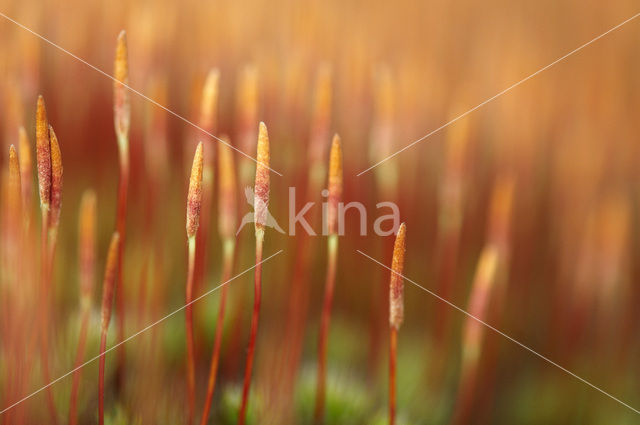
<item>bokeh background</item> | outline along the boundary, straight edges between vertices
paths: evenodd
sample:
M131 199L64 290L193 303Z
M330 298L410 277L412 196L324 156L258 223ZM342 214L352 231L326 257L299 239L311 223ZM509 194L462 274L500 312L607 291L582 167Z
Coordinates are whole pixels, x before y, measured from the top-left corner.
M359 201L367 207L367 236L359 235L358 214L349 211L340 250L329 350L328 423L365 424L386 422L389 271L356 252L357 248L389 266L393 237L373 234L377 202L395 201L408 228L405 276L467 310L481 253L496 248L500 262L483 320L635 408L640 407L639 333L640 265L634 259L638 247L640 64L640 21L632 21L369 172L356 174L639 12L633 1L355 1L180 1L45 2L1 0L1 12L111 75L116 37L123 28L128 33L130 86L198 125L202 87L211 68L220 70L217 118L210 129L250 155L259 120L269 127L272 169L271 212L286 230L289 186L317 205L312 225L319 230L321 193L308 191L312 141L321 146L319 156L325 162L332 133L339 133L344 144L344 202ZM118 165L110 79L0 16L0 157L5 170L9 145L17 143L19 126L24 126L34 148L36 95L42 94L61 145L64 168L63 206L54 280L51 367L56 378L73 368L79 325L77 227L79 198L87 187L97 192L99 226L95 310L85 358L97 355L101 280L108 242L115 224ZM467 423L636 423L638 414L485 327L476 382L466 394L463 369L468 317L406 281L405 321L398 340L398 411L401 424L450 424L465 409ZM124 276L127 336L183 305L186 268L185 206L189 167L197 140L215 153L217 141L132 92L131 169ZM326 263L325 238L282 235L267 230L265 256L285 250L264 264L263 300L250 412L254 423L310 423L313 410L317 337ZM183 423L185 405L184 316L181 312L127 343L127 375L119 391L108 380L107 419L110 423ZM13 247L3 243L1 308L21 301L21 314L4 314L0 346L0 397L3 407L44 385L36 356L15 355L16 347L28 347L37 291L38 250L19 254L27 266L17 286L8 285ZM231 282L221 364L211 423L235 423L253 296L251 272ZM196 304L198 405L202 403L219 299L215 292ZM220 283L221 244L217 231L217 197L213 196L206 257L198 295ZM79 406L80 423L96 422L97 364L83 368ZM3 423L47 423L43 392L0 417ZM239 217L250 211L242 192L252 184L253 163L237 153ZM237 274L253 263L253 232L247 228L238 235ZM52 386L61 416L67 412L71 378ZM30 214L34 229L40 228L36 201ZM107 371L112 370L116 354L107 354Z

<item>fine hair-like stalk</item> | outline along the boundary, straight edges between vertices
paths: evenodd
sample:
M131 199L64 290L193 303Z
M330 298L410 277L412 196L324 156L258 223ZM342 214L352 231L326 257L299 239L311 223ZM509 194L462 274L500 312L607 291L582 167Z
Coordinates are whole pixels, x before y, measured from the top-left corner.
M460 381L452 424L461 424L468 423L476 387L476 382L481 355L483 350L484 326L477 319L486 320L488 313L489 304L495 296L495 282L499 256L496 246L486 245L481 252L476 269L468 306L470 317L466 319L462 334L462 360Z
M267 221L270 183L269 168L270 155L268 134L266 126L262 121L259 126L259 131L257 149L257 160L254 191L254 212L256 247L256 264L254 276L254 303L251 324L250 335L246 362L241 404L239 414L238 425L245 425L246 415L255 349L261 300L262 270L261 266L263 250L264 232Z
M118 342L124 341L125 316L123 273L124 263L124 251L126 232L127 197L130 171L129 162L129 138L131 107L129 89L124 86L129 84L128 53L126 34L124 30L118 35L114 64L113 100L114 104L114 126L117 139L119 158L119 178L116 223L116 230L120 236L116 287L117 337ZM124 371L126 355L124 344L121 344L118 348L116 378L116 388L120 389L124 379Z
M195 270L196 250L196 236L199 225L202 200L203 156L203 145L201 141L197 146L193 161L189 184L187 200L186 227L188 242L188 270L186 286L186 306L185 310L186 322L187 364L187 368L188 424L192 423L195 409L195 346L193 334L193 309L192 305Z
M328 189L329 190L327 219L328 239L328 259L324 298L322 310L318 346L318 356L317 385L314 418L316 424L322 423L324 419L326 388L326 372L328 337L335 282L338 247L338 206L342 196L343 184L342 155L341 142L339 136L335 135L332 142L330 155Z
M221 281L222 287L215 335L209 374L207 392L201 421L201 425L206 425L208 419L215 388L225 313L228 286L225 284L231 277L235 252L235 235L237 207L236 202L236 179L232 151L226 146L220 145L219 160L219 200L218 204L219 210L219 232L223 242L223 271ZM223 136L223 140L228 140Z
M94 191L86 190L81 198L78 228L78 253L80 292L80 305L81 325L76 355L69 407L69 425L77 425L77 399L81 373L81 365L84 357L86 340L91 311L93 289L95 278L95 269L96 255L95 251L96 241L96 196Z
M105 367L105 354L107 333L111 317L113 301L113 296L117 270L117 259L120 242L119 232L115 232L112 236L109 247L106 264L103 285L102 307L101 314L101 333L99 355L98 407L99 425L104 425L104 389Z
M403 320L404 314L404 288L402 275L404 266L406 227L403 222L398 231L394 245L392 261L392 270L390 278L389 293L389 315L390 331L389 364L389 424L394 425L396 417L396 379L397 357L397 335Z

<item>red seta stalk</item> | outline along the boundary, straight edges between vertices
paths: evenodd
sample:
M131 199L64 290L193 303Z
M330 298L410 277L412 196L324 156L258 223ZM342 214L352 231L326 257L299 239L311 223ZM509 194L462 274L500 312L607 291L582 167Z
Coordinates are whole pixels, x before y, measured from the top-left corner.
M208 420L215 387L218 368L224 321L228 288L226 284L231 277L235 252L235 235L237 210L236 199L236 179L232 151L227 147L221 145L219 155L219 217L218 224L219 232L224 242L223 255L222 291L221 296L209 374L207 392L201 421L201 425L206 425ZM229 140L223 136L223 140Z
M338 244L338 205L342 196L343 185L342 156L341 142L338 135L334 135L330 154L328 188L329 192L328 201L327 227L328 233L328 259L325 292L322 311L318 347L318 363L316 400L314 416L315 423L319 424L323 422L324 417L326 390L326 371L328 338L336 271Z
M78 369L73 373L72 387L69 406L69 425L77 425L77 399L81 373L81 367L84 356L86 341L89 319L89 311L85 312L83 311L82 316L82 320L80 333L74 366L74 369Z
M75 362L70 400L69 415L69 425L77 425L77 399L81 374L81 366L84 355L88 328L91 310L95 273L95 251L96 229L96 196L94 191L86 191L81 200L78 231L79 263L80 289L81 326Z
M328 246L328 260L327 273L321 319L318 348L318 359L317 382L316 400L314 418L316 424L320 424L323 422L326 393L326 373L327 355L328 337L334 290L335 281L337 249L338 244L337 235L330 235Z
M396 376L397 354L397 335L398 331L395 327L391 327L390 332L389 364L389 425L395 425L396 421Z
M259 126L259 131L257 149L257 161L254 191L254 212L256 247L256 264L254 276L254 304L251 323L250 337L246 362L241 404L239 414L238 425L244 425L246 418L252 369L253 365L261 300L262 270L262 257L265 226L267 222L268 212L267 208L269 197L270 182L269 177L269 164L270 156L268 135L266 126L262 121Z
M187 385L188 407L187 416L188 424L192 423L194 417L195 407L195 344L193 334L193 290L195 274L196 246L196 238L197 232L200 222L200 216L202 201L203 157L203 145L201 141L197 146L193 161L187 197L186 229L188 241L188 270L186 288L186 306L185 310L186 322L187 364Z
M242 395L242 399L239 416L238 425L244 425L246 416L253 363L254 359L261 301L261 295L262 269L261 265L262 259L262 245L263 237L256 236L256 265L254 279L254 303L251 324L249 342L245 370Z
M114 126L117 138L120 170L119 177L116 229L120 236L116 290L117 328L118 343L124 341L125 321L125 309L123 275L124 261L124 249L126 233L127 198L130 172L129 165L129 136L131 111L129 89L124 86L129 84L128 53L126 34L124 30L118 35L114 64L114 82L113 86L114 114ZM124 380L124 370L126 357L125 344L121 344L118 349L118 359L116 375L116 388L121 390Z
M103 285L103 291L101 317L101 334L99 354L99 371L98 394L98 413L99 425L104 425L104 389L105 367L105 357L107 334L112 311L113 301L117 270L117 260L120 242L119 235L116 231L112 236L108 252Z
M225 314L228 285L224 285L221 289L221 295L217 321L216 330L210 368L207 391L203 413L201 419L201 425L206 425L208 420L214 393L216 383L217 371L219 363L219 357L222 338L224 320ZM233 266L233 260L235 248L235 243L232 239L225 242L224 261L222 279L222 284L228 281L231 277Z

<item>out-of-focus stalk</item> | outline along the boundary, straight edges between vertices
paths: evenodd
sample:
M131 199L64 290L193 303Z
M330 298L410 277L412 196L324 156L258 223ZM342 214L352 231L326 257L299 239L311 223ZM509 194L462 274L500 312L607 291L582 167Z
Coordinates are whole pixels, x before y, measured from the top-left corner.
M9 170L7 202L8 212L8 226L9 237L13 245L13 249L16 254L20 251L19 246L19 240L22 233L20 224L23 207L22 202L22 191L20 165L18 155L14 145L10 145L9 150Z
M498 257L494 280L495 280L492 298L492 306L487 318L492 323L500 324L505 307L508 276L511 254L511 227L515 180L513 175L509 172L503 170L496 178L492 192L489 210L487 237L487 245L496 251ZM482 366L483 404L490 406L496 390L496 370L498 359L498 341L493 338L489 338L484 349L486 354Z
M30 145L27 133L24 127L20 127L19 132L19 162L21 178L22 206L22 210L24 214L24 219L25 227L29 230L31 221L31 214L33 202L32 168L33 166Z
M462 361L460 381L456 403L453 424L463 424L468 423L468 417L473 400L484 336L484 325L472 317L468 317L464 326L462 338ZM499 258L495 246L488 245L482 251L478 263L467 310L473 317L485 321L487 316L489 304L493 297L496 272Z
M222 336L228 287L226 283L231 277L235 252L235 233L237 216L236 193L236 178L232 152L227 146L219 145L219 197L218 201L219 215L218 223L220 235L223 241L223 269L221 281L222 287L215 335L210 367L207 391L203 413L201 419L201 425L206 425L208 419L215 388ZM223 140L228 141L228 137L222 136Z
M319 424L323 422L324 417L326 390L326 371L328 338L331 312L335 282L338 247L338 207L342 196L343 184L342 155L341 141L339 136L335 135L332 142L329 165L327 223L328 235L328 258L325 291L322 310L318 346L317 386L314 417L315 423Z
M76 354L75 363L69 407L69 425L77 425L77 399L81 373L81 366L85 351L85 346L91 310L93 289L95 280L96 246L96 232L97 228L96 207L96 196L94 191L86 190L82 197L80 207L78 229L78 252L80 303L81 326Z
M119 343L124 340L125 320L125 308L123 275L124 261L124 250L126 235L127 197L130 171L129 150L129 138L131 110L129 89L124 86L129 84L128 54L126 34L123 29L118 36L114 64L113 100L114 104L114 126L117 139L119 158L119 179L116 224L116 230L120 236L118 258L117 279L115 292L117 319L117 339ZM116 388L121 390L124 380L124 372L126 356L125 345L121 344L118 348L116 376Z
M205 275L206 277L206 263L208 242L210 231L212 200L214 189L214 157L215 149L207 149L204 153L203 169L202 206L201 214L203 218L200 231L196 237L197 252L196 256L195 277L194 287L197 291L201 286ZM219 71L216 69L211 69L208 74L202 92L200 112L200 126L206 131L212 134L216 134L217 130L217 111L219 92Z
M239 149L246 153L254 151L256 146L256 139L255 122L257 121L258 107L258 72L255 67L249 65L244 68L238 80L236 100L236 125L237 137ZM253 161L247 158L242 158L239 164L239 171L240 183L243 187L250 184L254 169Z
M284 345L286 352L282 359L284 374L281 384L283 388L283 408L287 409L285 415L291 412L291 397L295 382L302 353L304 335L307 319L310 285L308 281L308 275L313 253L309 235L306 231L296 235L296 258L291 284ZM329 145L329 132L331 120L332 86L332 73L329 66L322 66L316 78L314 92L314 103L308 148L309 164L302 164L307 182L306 187L302 186L301 198L305 201L312 199L320 193L326 177L326 152ZM317 218L316 209L311 209L308 214L308 222L313 226Z
M463 218L463 204L464 200L463 183L465 168L465 158L469 134L469 124L468 119L464 119L448 130L446 145L446 157L443 170L444 174L439 197L437 256L437 280L438 294L449 301L453 293L456 276L456 268L458 261L460 235ZM445 303L439 303L436 308L435 318L434 322L436 339L441 342L441 349L446 352L448 344L447 339L451 324L451 312Z
M186 230L188 241L188 270L186 286L186 306L185 310L186 320L187 352L187 385L188 407L188 424L192 423L194 417L195 405L195 345L193 335L193 308L192 304L196 253L196 236L200 221L202 198L203 156L203 145L201 141L197 146L193 161L190 178L187 201L186 226Z
M116 231L111 239L107 256L103 286L101 317L101 333L99 355L99 372L98 395L98 411L99 425L104 425L104 389L105 367L105 359L106 341L109 324L111 317L117 270L117 259L120 240L119 235Z
M374 83L374 107L370 137L370 160L372 164L376 164L393 153L395 99L395 86L391 71L387 66L383 66L376 73ZM386 326L384 317L378 312L387 308L387 301L388 291L386 277L386 270L382 269L381 273L379 291L372 292L370 315L369 368L373 376L377 367ZM397 202L398 168L398 162L390 161L383 167L375 167L374 174L378 196L385 201ZM393 240L388 237L382 239L383 258L391 254L393 247Z
M247 153L254 152L256 148L257 133L255 124L258 119L258 69L252 65L248 65L243 68L236 85L235 102L235 128L236 136L235 140L239 149ZM240 366L241 348L243 343L241 330L243 323L244 300L247 294L245 288L235 288L230 316L232 330L229 344L228 355L229 360L224 371L233 374ZM249 158L241 156L237 164L239 185L243 187L248 187L253 183L255 168L255 163ZM243 252L243 244L250 243L249 236L237 238L238 247L236 251Z
M254 278L254 303L246 362L241 404L239 414L238 425L244 425L246 418L246 412L248 404L249 393L258 327L261 300L262 272L262 257L265 226L267 222L270 181L269 169L270 155L269 139L266 125L260 121L257 149L257 159L254 190L254 212L256 247L255 254L256 264Z

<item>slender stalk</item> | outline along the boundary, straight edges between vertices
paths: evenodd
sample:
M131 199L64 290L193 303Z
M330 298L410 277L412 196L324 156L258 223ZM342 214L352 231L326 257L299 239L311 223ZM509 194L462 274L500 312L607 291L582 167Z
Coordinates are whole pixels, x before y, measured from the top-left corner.
M224 285L221 290L220 306L219 307L214 343L209 373L207 393L201 421L201 425L206 425L208 420L212 401L215 388L219 358L222 337L228 286ZM222 279L222 283L226 282L230 279L233 268L233 260L235 249L235 241L231 239L224 242L224 260Z
M397 335L398 331L395 327L391 327L390 331L389 366L389 425L395 425L396 421L396 375L397 353Z
M203 145L201 141L197 146L194 158L190 178L187 200L186 229L188 241L188 270L186 288L186 306L185 310L186 322L187 366L187 385L188 407L187 415L188 425L192 423L194 417L195 405L195 345L193 335L193 309L192 305L196 255L196 236L200 221L200 216L202 201L203 159Z
M41 254L42 258L41 263L41 294L40 298L41 312L41 358L43 379L47 385L51 380L51 375L48 356L49 340L48 326L50 311L49 304L50 288L48 250L48 220L49 214L47 210L42 210ZM57 412L53 396L53 392L49 386L47 389L47 404L51 418L53 424L57 424Z
M105 356L107 332L105 329L102 329L101 334L99 352L101 356L99 360L99 368L98 399L98 407L99 425L104 425L104 389L105 367Z
M116 280L117 266L117 260L120 241L119 235L116 231L112 236L108 252L103 285L102 310L101 313L101 334L99 354L99 371L98 394L98 409L99 425L104 425L104 388L105 366L105 355L107 334L112 311L113 301L113 294Z
M390 425L394 425L396 421L396 374L397 352L397 335L404 317L404 288L402 275L404 266L406 227L403 222L398 230L394 245L392 261L392 270L390 278L389 291L389 313L390 335L389 376L389 421Z
M80 370L84 356L89 320L90 316L88 311L82 311L81 326L74 366L77 370L73 373L72 384L69 407L69 425L77 425L77 398L81 374ZM104 346L100 348L104 351Z
M204 153L203 172L203 181L202 216L206 218L201 222L201 230L196 237L197 252L196 257L194 289L197 294L202 286L204 277L207 275L206 263L205 259L207 258L210 232L210 220L212 201L214 190L214 166L215 160L214 155L215 149L209 149ZM208 74L202 92L200 111L200 126L208 132L212 134L217 134L217 110L219 91L219 71L216 69L211 69Z
M5 326L12 322L9 317L21 323L23 311L19 307L19 296L16 290L22 280L22 268L19 263L23 252L22 200L21 179L18 155L13 143L9 148L8 179L3 182L3 200L7 203L3 211L6 215L2 224L4 235L2 256L1 260L6 272L5 282L10 290L3 294L0 306L3 310L2 320L3 353L7 358L7 364L19 365L24 359L21 353L22 341L21 329L17 326ZM4 397L8 400L14 399L21 394L21 369L20 365L16 371L15 375L8 373L3 388ZM19 411L7 415L3 423L20 423ZM9 271L7 265L12 265L15 269Z
M269 213L267 209L270 185L269 166L270 156L268 135L266 126L262 121L259 125L259 131L257 147L257 162L254 189L254 212L256 247L256 266L254 276L254 304L251 323L250 337L246 362L241 404L239 414L238 425L245 425L246 415L255 349L261 300L262 270L262 260L264 233Z
M462 358L461 375L454 416L451 424L466 424L470 415L476 389L476 381L483 347L484 333L484 326L475 319L468 318L464 326L462 338ZM495 299L495 281L499 258L498 252L495 246L487 245L481 253L476 270L469 301L468 310L473 317L486 320L490 303Z
M127 197L130 171L129 166L129 135L131 110L130 105L129 91L123 84L129 85L128 58L128 51L125 31L123 29L118 36L114 64L114 82L113 86L114 104L114 126L117 138L119 158L119 179L116 224L116 230L120 236L116 290L117 330L118 343L124 340L125 318L125 309L123 276L124 260L124 250L126 234ZM122 343L118 349L118 359L116 375L116 388L120 389L124 381L126 354L125 347Z
M187 363L188 418L188 423L192 423L194 415L195 405L195 344L193 334L193 309L191 303L193 299L193 289L195 270L196 237L189 237L188 242L188 273L186 289L186 306L185 310L186 320Z
M306 324L310 285L308 277L313 250L309 235L305 232L297 235L296 250L296 258L289 292L288 309L283 345L286 353L282 356L282 361L284 377L281 381L284 408L288 410L284 415L290 415L292 405L291 400L302 353L304 334ZM298 179L302 182L306 181L297 192L304 201L309 201L319 194L325 182L327 141L330 137L329 131L331 123L332 83L332 71L328 65L322 65L319 70L315 80L313 113L311 118L308 148L308 163L300 162ZM311 209L307 215L309 223L313 226L316 220L315 209Z
M326 389L326 373L327 351L329 328L335 282L338 247L338 207L342 196L343 184L342 157L341 141L338 135L334 135L331 148L329 166L328 190L329 190L327 215L328 245L328 256L327 271L318 345L318 364L316 400L314 418L316 424L323 424L325 407Z
M95 275L95 260L96 218L96 197L94 191L86 191L83 195L81 202L78 235L80 295L81 326L75 361L75 371L73 377L69 406L69 425L77 425L77 399L81 374L81 366L84 356L88 327L91 311L92 297Z
M326 392L326 373L327 353L328 337L334 289L338 243L337 235L330 235L328 245L328 263L322 312L318 348L318 357L317 386L315 410L314 417L317 424L323 423Z
M241 404L238 423L240 425L244 425L246 416L251 378L251 374L254 360L256 339L258 328L259 315L261 302L262 251L264 236L263 231L261 235L257 231L256 236L256 265L254 279L254 303L251 324L244 379Z
M237 208L236 203L236 178L232 152L228 147L220 145L219 165L220 163L219 176L220 185L219 190L219 218L218 222L219 232L224 242L223 253L223 267L221 296L209 374L207 393L200 425L206 425L208 420L212 401L215 388L224 323L228 286L224 285L231 277L235 252L235 235ZM223 135L223 140L227 139Z
M32 205L33 200L32 189L32 166L31 149L28 137L24 127L20 127L19 132L19 159L21 179L22 203L22 211L25 213L23 218L26 230L30 230Z

